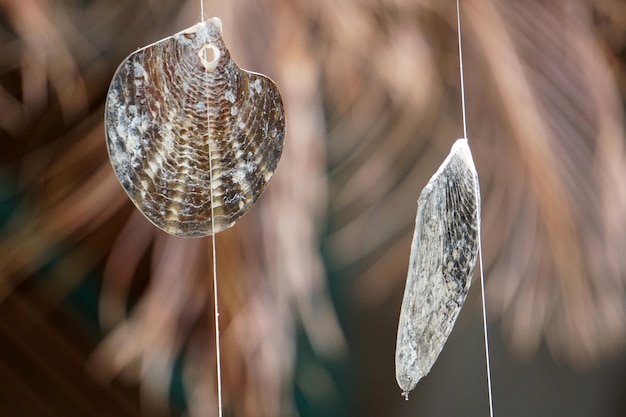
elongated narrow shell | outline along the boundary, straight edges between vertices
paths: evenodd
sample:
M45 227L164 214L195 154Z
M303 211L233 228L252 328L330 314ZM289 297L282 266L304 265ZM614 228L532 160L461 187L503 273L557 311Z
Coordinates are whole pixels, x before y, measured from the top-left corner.
M469 147L466 139L459 139L454 144L448 156L420 194L407 278L400 316L396 349L396 379L406 398L417 382L429 372L440 353L453 327L470 287L472 275L477 257L480 222L480 200L478 178Z
M105 125L109 157L118 179L134 204L156 226L171 234L184 237L206 236L231 227L251 206L268 185L282 153L284 134L284 109L278 88L268 77L240 69L231 58L221 35L221 20L213 18L135 52L125 59L116 71L108 91L105 114ZM211 226L211 201L215 212L214 231ZM213 178L211 182L209 158L212 164Z

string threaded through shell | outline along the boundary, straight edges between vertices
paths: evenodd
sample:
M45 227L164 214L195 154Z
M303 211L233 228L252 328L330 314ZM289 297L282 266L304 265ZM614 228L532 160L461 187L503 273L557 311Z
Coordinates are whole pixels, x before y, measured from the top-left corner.
M105 127L109 157L118 179L132 201L145 217L162 230L179 237L199 237L217 233L234 225L250 208L266 187L276 168L282 152L285 126L283 104L277 85L266 76L241 69L231 58L221 35L221 20L212 18L139 50L127 57L118 68L109 87L105 112ZM214 231L211 225L211 201L214 206ZM211 183L210 164L213 170Z

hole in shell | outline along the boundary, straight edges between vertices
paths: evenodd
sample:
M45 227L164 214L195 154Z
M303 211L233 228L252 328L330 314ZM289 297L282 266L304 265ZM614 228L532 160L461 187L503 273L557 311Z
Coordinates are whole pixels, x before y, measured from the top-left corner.
M198 55L203 66L209 71L214 71L219 61L220 55L220 49L211 43L207 43L202 45L202 46L198 52Z

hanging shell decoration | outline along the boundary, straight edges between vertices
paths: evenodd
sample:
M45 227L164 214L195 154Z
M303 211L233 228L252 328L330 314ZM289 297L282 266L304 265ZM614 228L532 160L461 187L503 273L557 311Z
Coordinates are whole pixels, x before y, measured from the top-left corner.
M117 178L134 204L153 224L170 234L182 237L198 237L217 233L234 225L250 208L266 187L276 168L282 152L285 126L283 105L277 85L267 77L241 69L231 58L222 38L220 18L212 18L165 39L138 50L125 59L116 71L108 91L105 114L105 125L108 153ZM214 215L212 227L212 205Z
M462 138L455 142L448 156L420 194L405 290L401 309L396 346L396 379L406 399L419 380L429 373L451 332L469 291L473 272L477 258L480 235L480 195L478 177L467 140Z

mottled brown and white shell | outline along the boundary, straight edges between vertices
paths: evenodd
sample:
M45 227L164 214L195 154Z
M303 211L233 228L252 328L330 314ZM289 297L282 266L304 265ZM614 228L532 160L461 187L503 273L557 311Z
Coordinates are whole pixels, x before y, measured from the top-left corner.
M276 168L282 152L285 126L283 105L277 85L265 76L243 70L232 60L221 36L221 20L213 18L137 51L126 58L116 71L108 91L105 114L105 127L109 157L118 179L134 204L156 226L173 235L184 237L197 237L219 232L231 226L246 213L266 187ZM214 211L214 231L211 224L211 203Z

